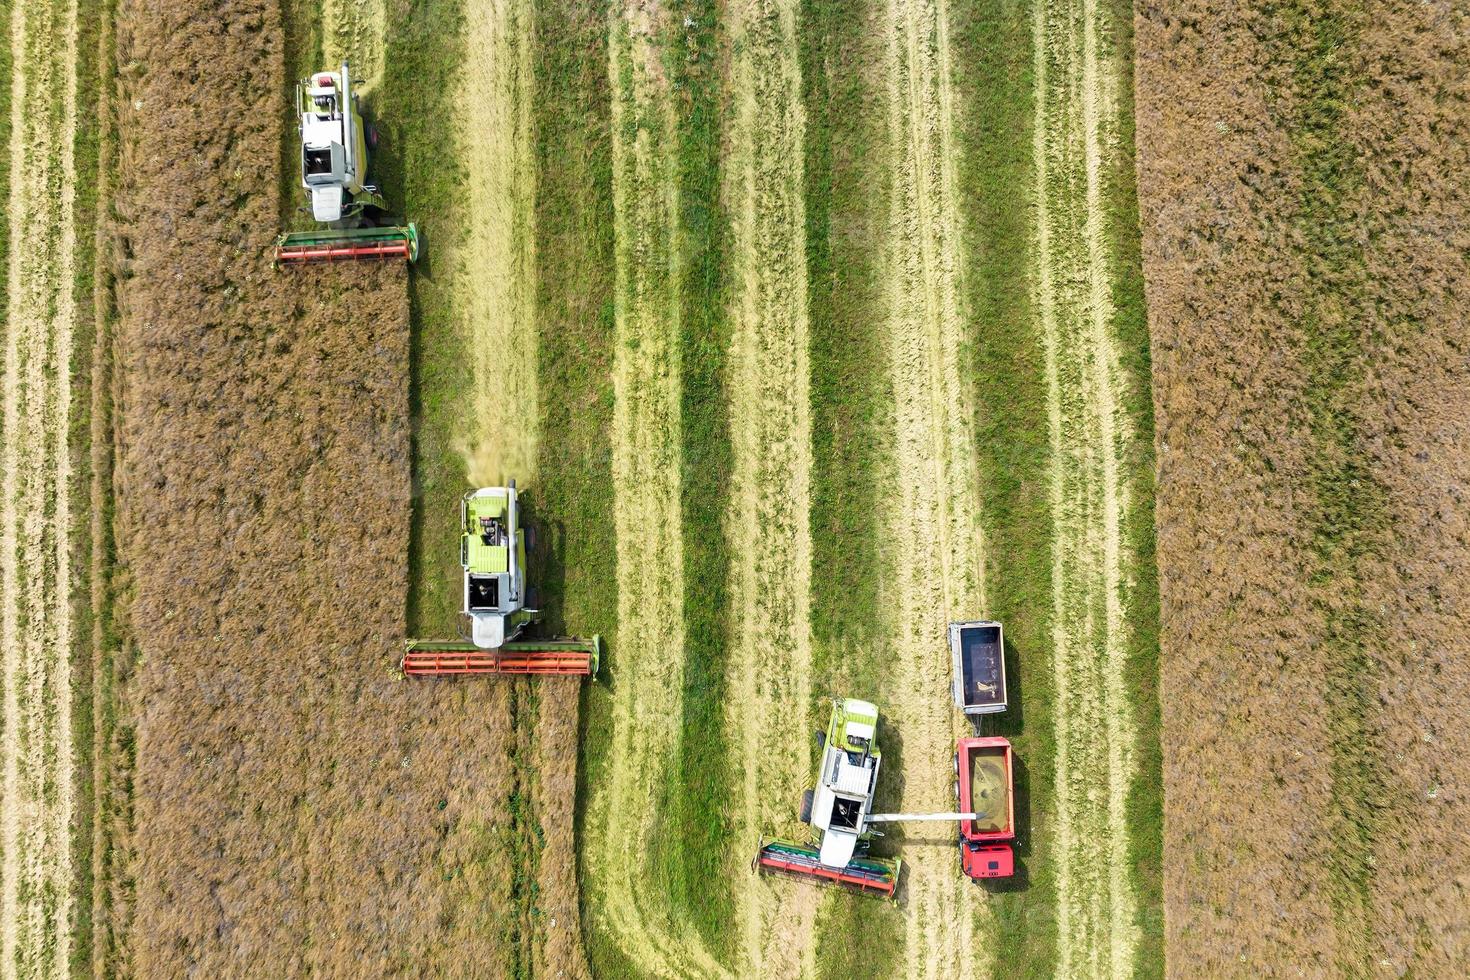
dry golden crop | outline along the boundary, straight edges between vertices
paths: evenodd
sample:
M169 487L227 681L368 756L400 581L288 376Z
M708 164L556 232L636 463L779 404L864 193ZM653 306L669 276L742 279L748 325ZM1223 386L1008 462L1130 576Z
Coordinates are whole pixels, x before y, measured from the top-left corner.
M1260 6L1197 3L1140 6L1138 21L1138 153L1158 424L1158 545L1162 607L1162 692L1167 813L1165 851L1168 952L1175 973L1458 975L1470 960L1464 870L1470 863L1463 787L1470 772L1470 732L1455 720L1470 696L1460 618L1470 537L1460 499L1469 474L1470 364L1466 357L1467 145L1466 12L1445 5L1393 4L1374 10L1343 2Z

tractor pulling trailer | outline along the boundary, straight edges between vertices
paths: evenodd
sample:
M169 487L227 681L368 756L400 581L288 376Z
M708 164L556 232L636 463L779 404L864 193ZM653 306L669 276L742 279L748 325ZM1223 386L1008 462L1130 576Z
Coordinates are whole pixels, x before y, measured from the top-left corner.
M1010 877L1014 872L1014 836L1013 748L1005 737L976 735L958 739L954 758L956 813L872 813L882 755L877 743L878 708L870 702L849 698L835 701L826 731L819 735L820 756L814 788L803 795L800 816L811 828L814 840L806 843L778 838L761 838L753 864L755 869L889 897L895 895L902 868L901 860L869 855L869 845L882 834L877 825L902 822L957 822L961 870L974 881ZM949 637L955 674L952 691L955 703L978 727L980 717L1006 710L1002 626L991 621L951 624Z

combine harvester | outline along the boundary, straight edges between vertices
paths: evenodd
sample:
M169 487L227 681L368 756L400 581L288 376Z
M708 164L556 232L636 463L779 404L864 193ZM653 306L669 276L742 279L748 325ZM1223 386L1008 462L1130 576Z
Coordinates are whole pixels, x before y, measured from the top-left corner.
M281 234L275 246L275 265L289 265L370 259L402 259L412 263L418 258L419 242L415 225L379 224L387 207L376 186L367 183L369 152L377 149L377 130L365 121L352 86L348 65L344 61L339 72L320 72L297 84L301 150L302 186L308 199L313 219L327 229Z
M1002 628L998 622L978 621L950 624L949 635L954 672L952 688L955 705L974 721L978 735L957 740L955 759L957 813L870 813L882 754L876 745L877 708L869 702L854 699L836 700L826 733L821 736L822 755L816 776L816 787L803 795L800 819L811 826L818 840L813 844L762 838L753 864L759 870L838 885L861 892L893 897L903 862L870 856L866 852L873 838L882 835L873 825L894 822L958 822L962 871L975 881L1014 875L1013 754L1007 738L978 736L979 718L1004 711L1007 707Z
M865 700L837 700L822 745L816 788L803 795L801 817L818 836L816 844L761 838L754 864L758 870L842 886L856 891L893 897L902 869L902 860L874 857L865 853L873 838L882 835L873 825L897 822L959 822L962 869L974 879L1008 877L1015 871L1011 842L1014 837L1011 745L1002 737L974 737L959 739L956 756L958 813L871 813L881 755L875 740L878 715L876 707Z
M515 480L509 480L509 486L476 489L463 496L460 507L461 538L460 557L463 570L462 615L468 622L468 637L460 640L408 639L401 667L404 674L411 677L492 674L538 674L596 676L603 648L599 635L587 640L572 638L535 638L536 627L540 624L539 610L528 607L525 580L527 538L534 542L532 530L522 524Z

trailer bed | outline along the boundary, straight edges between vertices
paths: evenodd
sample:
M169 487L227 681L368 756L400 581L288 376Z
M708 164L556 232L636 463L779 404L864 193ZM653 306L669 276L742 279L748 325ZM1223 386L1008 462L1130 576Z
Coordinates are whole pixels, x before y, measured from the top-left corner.
M960 778L960 806L963 811L977 813L977 820L961 822L961 835L971 840L985 839L998 840L1010 838L1014 833L1014 811L1011 746L1006 739L999 737L973 737L960 740L957 746L957 766Z
M953 692L956 705L967 714L976 715L1003 712L1007 706L1002 625L996 622L951 623L949 629L953 666Z
M970 780L970 802L966 811L977 813L977 818L973 823L975 831L979 833L994 833L1006 830L1009 818L1009 806L1010 788L1007 776L1003 749L971 751L969 760Z

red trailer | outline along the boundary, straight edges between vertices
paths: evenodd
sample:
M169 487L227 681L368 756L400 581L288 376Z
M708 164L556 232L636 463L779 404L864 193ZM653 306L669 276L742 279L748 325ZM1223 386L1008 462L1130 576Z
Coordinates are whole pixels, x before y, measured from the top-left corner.
M1014 874L1014 855L1013 844L1015 836L1012 747L1006 738L996 737L964 737L958 741L955 759L958 782L957 792L960 810L975 815L976 819L961 820L959 826L959 844L963 872L974 880L1010 877Z

